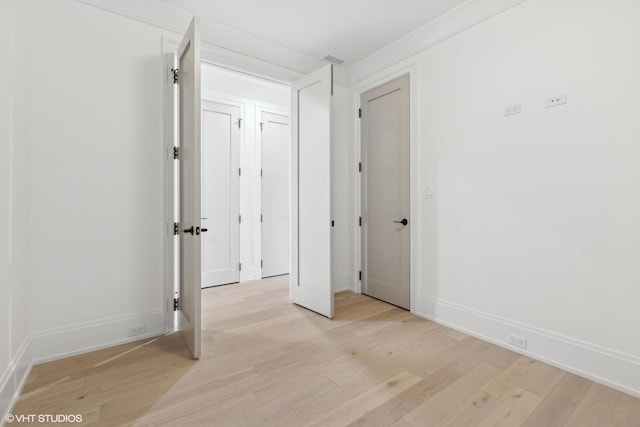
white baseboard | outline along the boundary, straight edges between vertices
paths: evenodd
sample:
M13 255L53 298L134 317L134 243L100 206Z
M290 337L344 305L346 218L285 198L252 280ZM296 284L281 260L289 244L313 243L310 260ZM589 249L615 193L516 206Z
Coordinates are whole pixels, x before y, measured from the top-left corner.
M349 273L347 272L334 275L332 284L334 293L346 291L353 291L350 285L351 281Z
M20 347L15 357L0 378L0 415L3 423L7 416L17 401L28 376L33 365L31 354L32 346L31 338L27 338Z
M116 317L54 329L37 332L32 335L33 359L35 364L42 363L92 351L116 345L156 336L163 332L163 313L161 309L151 311ZM144 325L145 333L133 336L128 336L129 327Z
M640 398L640 358L635 356L558 334L449 302L427 296L418 295L417 315L533 358ZM508 344L507 339L508 334L513 334L527 339L527 349L522 349Z

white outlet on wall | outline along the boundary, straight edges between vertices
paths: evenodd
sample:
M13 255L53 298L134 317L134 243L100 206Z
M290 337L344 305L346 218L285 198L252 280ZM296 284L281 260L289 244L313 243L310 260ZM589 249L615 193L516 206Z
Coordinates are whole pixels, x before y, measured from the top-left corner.
M567 103L567 94L565 93L563 94L562 94L546 98L545 103L545 107L547 108L565 104Z
M522 113L521 112L521 104L516 104L505 107L503 111L503 116L509 116Z
M137 325L130 327L128 330L128 337L140 335L144 333L145 331L145 325Z
M528 348L527 347L527 342L526 338L520 337L509 333L508 337L508 341L511 345L524 349Z

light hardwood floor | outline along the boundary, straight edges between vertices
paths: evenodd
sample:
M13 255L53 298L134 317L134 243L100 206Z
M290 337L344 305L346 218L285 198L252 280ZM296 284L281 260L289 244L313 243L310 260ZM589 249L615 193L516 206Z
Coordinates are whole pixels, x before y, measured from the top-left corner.
M555 427L640 426L640 400L622 393L415 316L403 310L362 295L343 293L336 295L336 317L332 321L289 303L287 276L242 284L203 290L203 357L198 361L191 360L176 334L123 345L34 367L14 414L82 414L84 426L168 425L173 426L395 426Z

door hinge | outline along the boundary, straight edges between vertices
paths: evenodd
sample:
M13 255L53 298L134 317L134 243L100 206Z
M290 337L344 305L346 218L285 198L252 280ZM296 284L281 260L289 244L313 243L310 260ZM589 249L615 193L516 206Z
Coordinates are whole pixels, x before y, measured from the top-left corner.
M241 176L241 168L237 169L239 170L239 176Z
M359 271L359 279L361 282L362 278L362 271Z
M173 225L173 233L174 235L178 235L179 233L179 224L178 222L174 222Z
M180 70L176 68L172 68L171 71L173 75L173 83L175 84L179 84L179 76Z
M358 118L361 118L362 116L362 112L361 108L358 108Z
M178 311L179 309L179 298L174 298L173 301L173 311Z
M238 121L238 128L241 128L242 118L239 118Z
M358 171L361 172L362 170L362 164L360 161L358 164Z
M261 260L260 265L262 269L263 267L263 260Z
M173 148L173 158L174 160L178 160L179 158L179 147L175 146Z
M240 272L241 270L242 272L242 265L243 264L239 263L239 268L238 266Z
M260 175L262 178L263 174L263 170L261 167L260 171Z
M260 221L262 224L263 220L263 214L261 214L260 217Z
M335 221L333 220L331 220L331 227L334 227L335 225Z
M260 131L263 132L263 127L264 123L262 122L259 123L260 127Z
M239 215L239 223L242 223L242 217L243 216Z
M362 226L362 218L360 215L359 220L359 226Z

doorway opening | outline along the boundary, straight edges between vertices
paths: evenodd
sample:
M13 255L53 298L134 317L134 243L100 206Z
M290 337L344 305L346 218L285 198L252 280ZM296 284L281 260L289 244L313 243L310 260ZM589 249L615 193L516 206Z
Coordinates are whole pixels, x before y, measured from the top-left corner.
M174 261L182 258L182 244L175 245L175 237L188 238L195 236L202 245L193 259L198 265L198 278L189 282L199 288L246 282L271 276L282 276L295 273L289 233L299 225L287 216L305 209L304 226L306 247L311 249L309 234L322 227L329 244L335 235L344 237L337 246L344 250L332 252L332 244L326 245L323 261L329 266L322 281L308 280L314 257L307 253L304 258L304 280L296 283L301 288L317 282L322 285L323 300L333 308L334 293L348 289L353 276L348 273L348 254L354 252L348 243L350 226L347 196L351 187L343 188L335 183L345 183L349 168L347 144L353 146L351 128L346 112L353 103L350 89L333 87L333 68L323 67L320 71L322 84L319 92L314 85L297 88L304 93L302 97L290 97L293 86L250 76L243 73L202 63L193 71L184 72L171 63L168 83L175 86L166 94L173 100L173 127L191 126L198 149L183 149L182 138L176 138L174 132L166 132L175 139L168 147L167 158L172 169L169 201L173 200L172 210L183 203L174 196L183 194L181 178L176 190L176 171L197 170L198 179L193 179L194 189L190 192L202 208L192 209L200 216L190 221L202 225L184 229L180 223L169 224L168 230L173 238ZM299 159L293 147L301 146L305 165L318 166L318 158L309 144L292 144L289 137L298 133L289 131L289 125L303 135L307 142L317 136L312 129L317 123L318 109L316 94L322 98L323 131L321 145L324 189L341 188L340 192L325 191L322 202L323 222L315 224L307 220L316 218L313 200L308 197L317 193L317 178L308 167L296 169L294 181L293 159ZM176 108L176 86L180 105L184 102L182 95L191 76L203 84L196 97L198 103L193 110L201 113L195 121L184 120L184 108ZM173 309L179 316L185 303L189 306L196 300L181 289L176 293L176 283L187 283L182 278L174 281ZM277 245L264 243L268 237L264 227L267 217L273 220L271 234L277 236L282 244L270 259L266 257L266 249ZM290 188L298 183L301 169L307 189L299 193L307 196L306 204L288 200L297 192ZM216 237L223 241L218 259L208 264L208 251L215 251ZM289 293L291 301L317 312L305 299L297 299ZM200 276L225 276L214 283L200 282ZM338 275L333 273L334 258L339 258L344 269ZM290 120L289 113L304 111L301 120ZM305 101L302 109L291 108L294 99ZM173 271L181 271L184 262L173 262ZM191 329L200 331L202 324L193 320ZM185 159L191 159L192 168L182 168ZM270 182L284 188L267 191ZM239 236L237 245L230 241L234 234ZM277 201L285 201L286 205L274 207ZM181 220L172 211L169 218ZM313 72L302 79L317 77ZM245 94L236 90L251 88ZM173 325L181 323L173 316ZM199 357L199 352L192 351L193 357ZM336 118L335 123L329 126L331 118ZM236 272L234 259L239 259ZM333 309L326 316L333 317ZM342 279L338 287L336 278ZM266 100L270 95L275 101Z
M289 127L290 87L286 84L204 63L202 68L202 218L209 231L203 239L202 256L202 288L239 283L271 276L289 274Z

